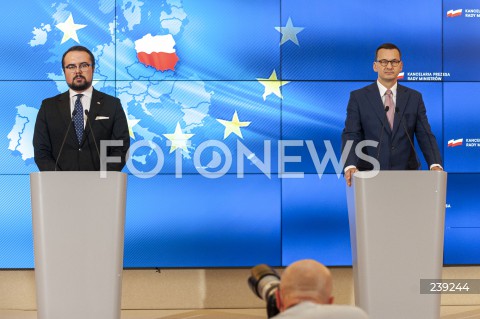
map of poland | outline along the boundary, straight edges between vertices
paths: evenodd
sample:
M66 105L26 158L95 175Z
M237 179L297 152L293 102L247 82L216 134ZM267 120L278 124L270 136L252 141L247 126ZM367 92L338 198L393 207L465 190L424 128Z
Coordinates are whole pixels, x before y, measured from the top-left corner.
M135 47L137 54L138 60L145 65L153 67L157 70L162 71L170 70L175 71L175 66L179 59L175 51L174 47L176 43L171 34L154 36L147 34L142 38L135 41Z

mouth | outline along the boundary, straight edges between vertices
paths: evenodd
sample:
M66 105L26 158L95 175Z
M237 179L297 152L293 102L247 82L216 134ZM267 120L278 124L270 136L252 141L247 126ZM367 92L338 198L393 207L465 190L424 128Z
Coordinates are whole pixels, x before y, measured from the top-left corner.
M73 81L74 79L74 81L79 79L84 80L86 79L82 76L77 76L75 77L74 77Z

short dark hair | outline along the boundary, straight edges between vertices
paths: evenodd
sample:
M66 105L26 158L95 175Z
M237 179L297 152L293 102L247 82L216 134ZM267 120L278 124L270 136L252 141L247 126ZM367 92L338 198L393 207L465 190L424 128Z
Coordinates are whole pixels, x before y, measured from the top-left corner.
M62 59L62 69L64 69L64 60L67 53L74 51L82 51L88 53L90 57L92 64L92 71L95 67L95 59L93 53L87 48L83 46L77 45L78 46L73 46L71 47L63 54Z
M399 52L400 60L401 58L401 52L399 48L394 44L390 43L383 43L376 49L375 58L375 62L377 59L378 55L378 51L382 49L392 50L394 49L398 51Z

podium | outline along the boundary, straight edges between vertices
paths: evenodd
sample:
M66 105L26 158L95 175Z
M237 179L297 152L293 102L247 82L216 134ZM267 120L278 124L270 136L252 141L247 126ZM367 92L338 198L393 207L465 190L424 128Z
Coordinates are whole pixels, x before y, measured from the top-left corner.
M368 177L373 172L358 172L354 174L351 187L347 187L347 198L351 240L355 299L356 305L366 311L371 319L400 319L411 318L434 319L440 318L440 294L420 294L420 279L441 279L443 262L443 248L447 174L442 171L380 171L376 177Z
M100 172L42 172L30 174L35 258L35 273L38 319L119 319L121 307L121 287L123 264L123 252L126 197L126 174L118 172L107 172L107 178L100 178Z

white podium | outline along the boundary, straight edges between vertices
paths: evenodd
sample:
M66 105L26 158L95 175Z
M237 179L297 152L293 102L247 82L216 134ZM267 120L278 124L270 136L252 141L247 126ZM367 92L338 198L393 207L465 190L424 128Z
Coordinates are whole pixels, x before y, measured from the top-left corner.
M355 298L356 305L366 311L371 319L403 319L407 318L436 319L440 318L440 294L420 294L420 279L441 279L443 262L443 247L447 173L435 171L382 171L374 178L365 178L370 172L356 172L353 177L352 187L347 187L347 198L351 240Z
M35 273L38 319L119 319L121 306L121 286L123 263L123 252L126 197L126 174L117 172L108 172L107 178L100 178L100 172L43 172L30 174L35 258Z

